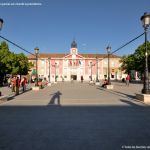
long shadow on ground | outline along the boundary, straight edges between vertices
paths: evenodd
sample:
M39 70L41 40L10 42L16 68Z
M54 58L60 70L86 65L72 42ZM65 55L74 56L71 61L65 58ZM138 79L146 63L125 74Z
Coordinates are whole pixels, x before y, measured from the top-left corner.
M127 97L134 100L135 98L135 96L133 95L128 94L120 92L121 91L117 91L113 89L114 90L108 90L105 88L101 87L97 87L97 89L110 93L112 93L112 94L120 96L126 98Z
M150 107L142 106L137 106L131 102L127 102L124 98L120 100L128 105L113 106L109 105L105 106L62 106L58 105L38 106L21 107L13 106L14 107L2 106L0 108L0 149L5 150L20 150L40 150L38 149L47 150L112 150L121 150L125 146L148 146L150 137L150 130L149 126L150 122Z

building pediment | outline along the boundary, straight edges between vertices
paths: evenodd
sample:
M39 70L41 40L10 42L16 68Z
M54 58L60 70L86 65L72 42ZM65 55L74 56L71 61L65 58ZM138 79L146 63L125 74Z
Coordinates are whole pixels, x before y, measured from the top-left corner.
M78 54L69 54L63 58L67 59L83 59L84 57Z

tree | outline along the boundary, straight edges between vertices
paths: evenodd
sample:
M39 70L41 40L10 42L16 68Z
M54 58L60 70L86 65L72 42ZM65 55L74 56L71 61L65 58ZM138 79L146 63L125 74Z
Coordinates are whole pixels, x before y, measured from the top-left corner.
M11 65L8 63L10 59L11 51L10 53L9 48L6 42L2 42L0 45L0 84L2 84L3 80L5 75L10 72L11 68Z
M19 75L27 75L29 70L32 66L32 64L28 62L28 58L22 53L18 54L16 54L12 52L10 52L8 44L6 42L2 42L0 45L0 84L2 84L4 79L6 75L6 74Z
M122 57L120 61L121 65L120 69L123 71L125 71L125 73L130 73L130 71L135 69L135 59L133 53L132 55L124 56Z
M123 56L120 61L121 63L121 68L119 69L126 71L124 72L128 73L132 70L135 70L141 73L142 74L144 73L145 63L145 43L141 45L135 50L134 54L129 55L127 56ZM147 47L149 59L148 58L149 70L150 72L150 42L147 42Z
M142 73L144 73L145 63L145 43L141 45L135 50L135 51L134 55L136 64L135 63L136 67L136 70ZM150 70L150 42L147 42L148 57L149 58L148 62L149 66L149 72Z
M18 54L14 54L13 58L12 69L11 73L13 74L26 75L27 75L29 70L31 66L31 63L28 62L28 58L22 53Z

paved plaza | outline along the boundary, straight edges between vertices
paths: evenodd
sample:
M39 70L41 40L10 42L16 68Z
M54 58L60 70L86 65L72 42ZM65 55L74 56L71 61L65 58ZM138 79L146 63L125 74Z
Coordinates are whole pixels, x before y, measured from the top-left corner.
M77 150L110 150L133 149L150 149L150 107L147 105L135 99L135 93L139 93L142 88L142 84L131 84L128 88L125 83L117 82L111 82L114 86L114 90L108 90L99 86L91 85L87 83L76 83L65 82L63 83L58 83L40 90L41 91L34 91L30 90L15 97L11 97L9 101L0 104L0 150ZM7 87L1 89L2 93L11 95L11 91Z

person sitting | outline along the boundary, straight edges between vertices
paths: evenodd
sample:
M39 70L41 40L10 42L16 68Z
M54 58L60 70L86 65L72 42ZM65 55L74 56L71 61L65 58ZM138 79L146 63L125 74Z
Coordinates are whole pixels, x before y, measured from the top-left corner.
M108 85L108 83L107 79L105 79L102 85L102 87L104 87L105 89L106 85Z

